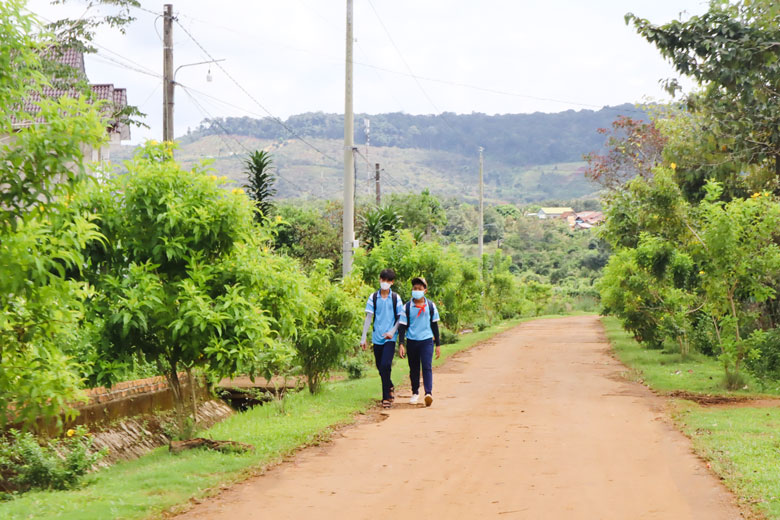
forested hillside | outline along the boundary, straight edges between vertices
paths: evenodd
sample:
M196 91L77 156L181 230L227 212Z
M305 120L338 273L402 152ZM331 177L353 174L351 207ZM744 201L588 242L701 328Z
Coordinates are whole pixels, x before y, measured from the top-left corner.
M438 115L413 115L401 113L359 114L355 116L356 144L366 145L366 120L370 121L370 144L374 146L436 150L462 154L476 153L476 149L481 145L493 159L515 166L527 166L579 161L584 153L598 149L604 142L597 132L598 128L606 128L619 115L637 116L642 113L633 105L626 104L597 110L571 110L555 113L486 115L481 113L463 114L445 113ZM193 142L204 136L226 133L263 139L284 140L292 137L291 133L272 118L229 117L204 120L200 127L182 139L183 143ZM283 124L300 136L327 139L343 139L343 115L315 112L290 116Z
M412 115L400 113L356 116L356 142L360 152L357 163L357 197L374 197L374 163L382 165L382 193L419 192L426 188L438 196L474 200L478 192L478 145L485 148L484 162L485 196L489 202L521 204L592 196L600 188L584 177L583 154L598 150L603 146L604 136L598 133L598 128L607 128L620 115L642 116L636 107L626 104L597 111L585 110L546 114L513 114L490 116L483 114ZM290 117L284 123L295 135L270 118L221 118L203 121L199 128L178 139L177 158L187 166L208 158L217 173L240 183L245 182L244 161L250 151L264 149L271 152L279 179L277 187L279 198L340 198L343 178L343 116L338 114L308 113ZM113 153L115 163L132 156L132 149L128 147ZM365 119L370 119L370 142L366 144Z

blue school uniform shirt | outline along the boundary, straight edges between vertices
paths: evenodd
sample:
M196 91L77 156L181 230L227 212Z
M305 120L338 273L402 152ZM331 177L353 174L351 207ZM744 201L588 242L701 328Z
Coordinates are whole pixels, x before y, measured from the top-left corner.
M437 307L432 301L428 300L430 304L426 303L423 311L418 317L419 308L415 307L415 302L411 300L410 312L409 316L411 323L407 324L406 314L405 310L401 313L400 323L407 326L406 338L415 341L423 341L434 337L431 327L431 321L437 322L440 319ZM431 320L431 310L433 313L433 320Z
M384 334L390 331L395 325L396 316L404 313L402 298L397 294L397 307L393 313L393 305L392 290L390 290L386 298L382 298L381 293L377 296L377 309L374 309L373 299L374 293L368 298L365 311L375 315L372 337L373 344L380 345L390 341L394 342L397 341L397 331L392 339L388 339L384 338Z

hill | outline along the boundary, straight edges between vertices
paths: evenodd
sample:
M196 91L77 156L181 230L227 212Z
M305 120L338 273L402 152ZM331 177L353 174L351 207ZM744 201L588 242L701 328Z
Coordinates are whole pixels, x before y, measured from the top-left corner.
M356 116L356 145L359 149L356 190L358 196L373 197L374 162L382 165L382 192L420 191L426 187L439 196L472 199L477 197L478 145L485 147L485 191L487 200L505 203L525 203L556 199L569 199L591 196L598 188L583 177L582 154L601 148L605 139L597 130L608 126L620 113L642 117L631 104L596 111L586 110L546 114L514 114L490 116L483 114L408 115L400 113ZM206 120L195 130L180 138L177 158L187 165L208 158L217 172L243 183L243 160L248 151L263 149L271 151L280 178L278 189L281 198L340 198L343 172L343 115L308 113L289 117L284 123L296 136L272 119L224 118ZM112 152L116 159L128 158L132 150ZM365 119L370 119L370 145L366 144Z

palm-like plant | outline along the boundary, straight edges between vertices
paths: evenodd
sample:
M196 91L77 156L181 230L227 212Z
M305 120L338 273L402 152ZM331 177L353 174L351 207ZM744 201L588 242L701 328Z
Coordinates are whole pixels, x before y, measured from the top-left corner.
M250 198L255 201L256 206L260 212L256 214L256 219L259 221L270 213L274 205L271 199L276 195L276 190L274 187L276 179L272 172L273 171L271 154L262 150L251 153L245 162L248 183L244 186Z
M372 249L381 242L383 236L386 232L395 233L402 228L403 219L394 207L389 205L382 207L376 207L369 210L364 214L360 218L362 225L360 232L360 237L365 244L367 249Z

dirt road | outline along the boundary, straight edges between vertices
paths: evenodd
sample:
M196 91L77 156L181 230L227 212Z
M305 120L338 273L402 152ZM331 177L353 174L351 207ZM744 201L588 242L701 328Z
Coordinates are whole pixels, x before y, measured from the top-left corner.
M453 359L435 371L434 403L431 408L394 407L384 421L348 429L328 447L304 450L292 461L228 490L177 518L220 520L311 518L367 519L440 518L597 519L741 519L733 498L692 453L689 441L670 426L664 413L664 402L639 385L625 381L620 374L625 368L610 357L601 326L596 316L531 321Z

